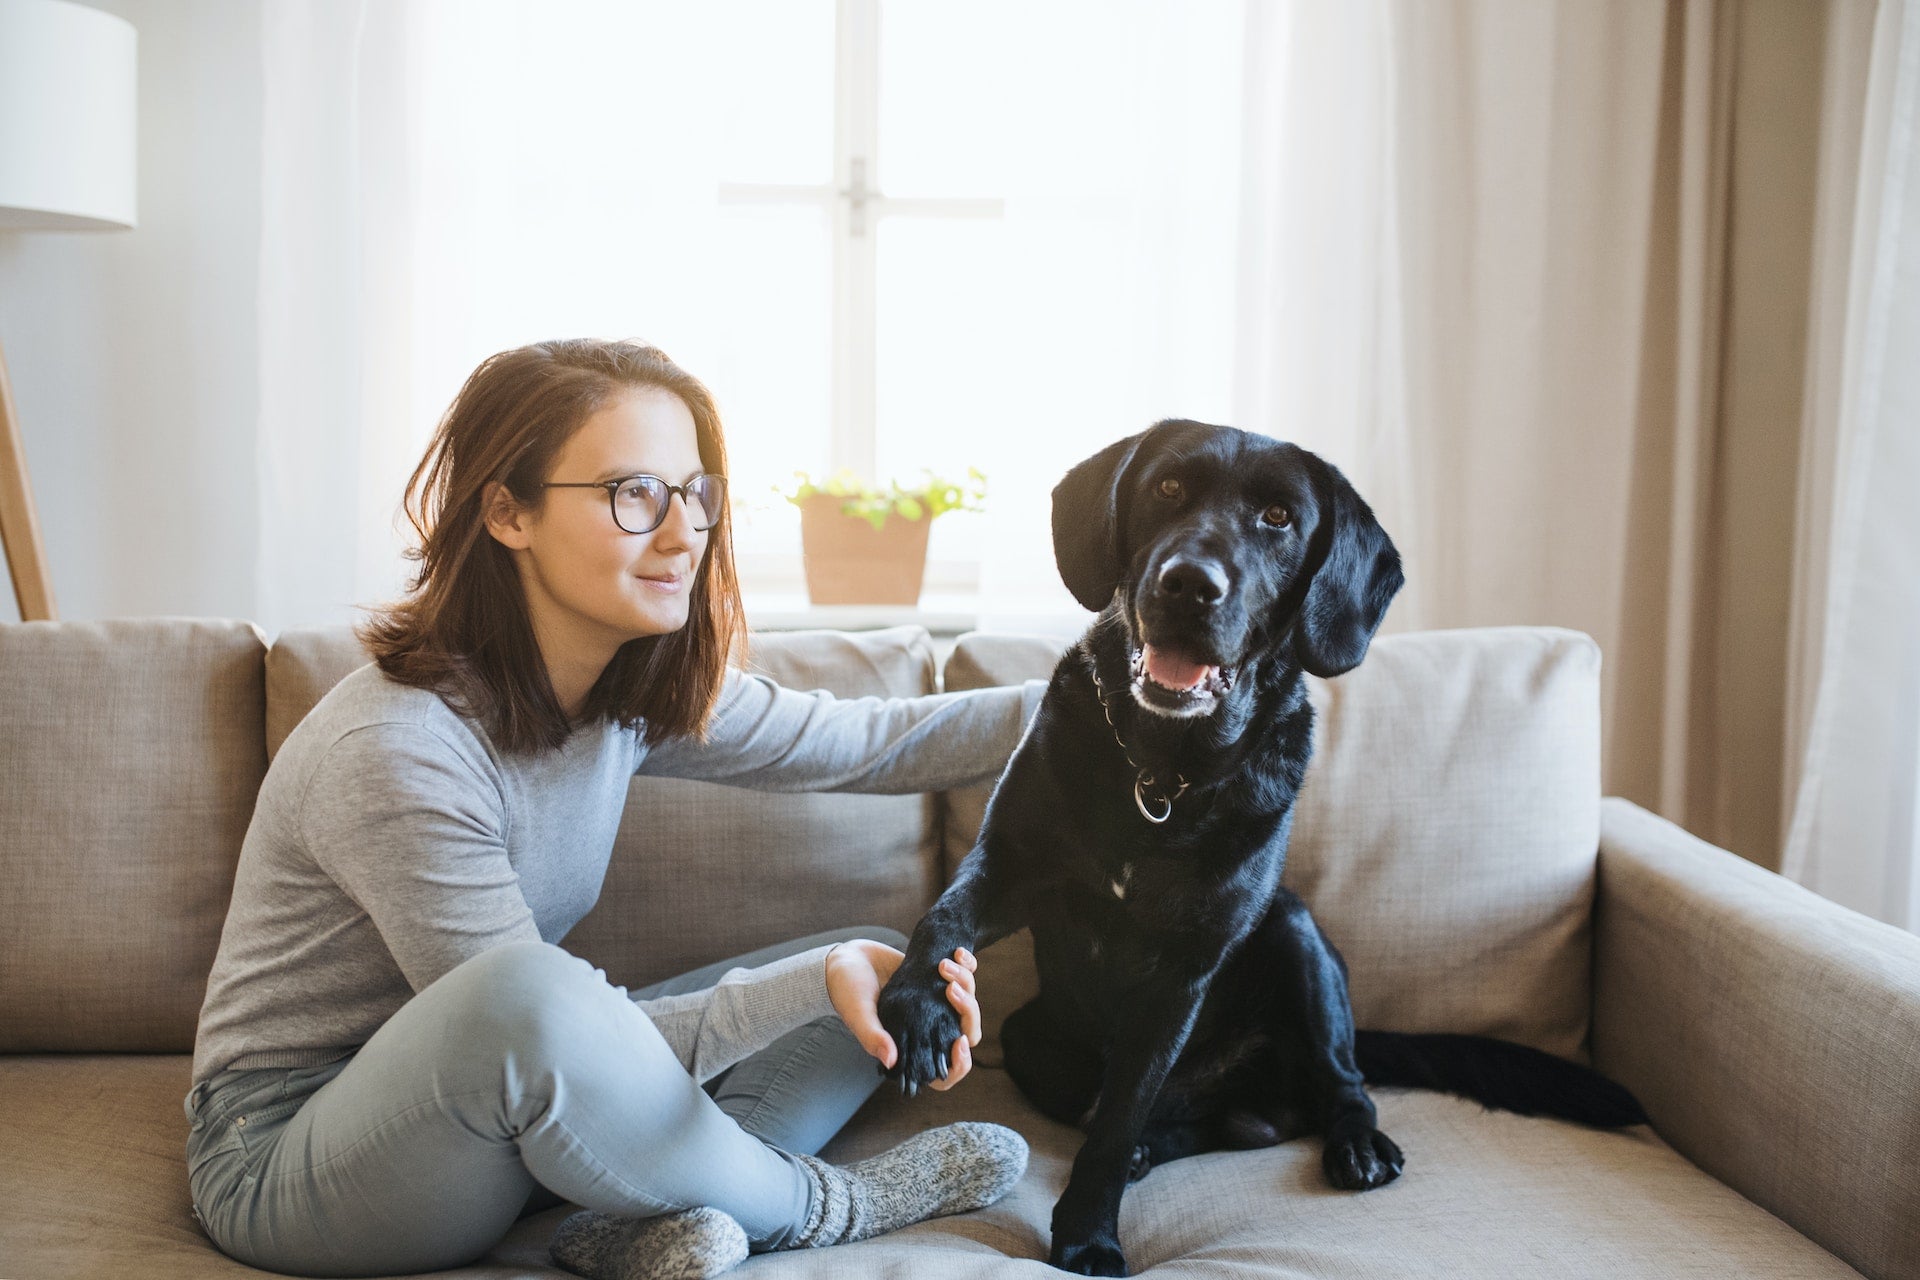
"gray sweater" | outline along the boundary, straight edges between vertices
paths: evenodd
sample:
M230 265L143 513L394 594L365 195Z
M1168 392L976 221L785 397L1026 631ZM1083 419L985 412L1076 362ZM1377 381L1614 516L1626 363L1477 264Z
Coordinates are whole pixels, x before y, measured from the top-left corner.
M975 784L998 775L1039 703L1044 684L899 699L845 699L784 689L765 677L730 672L705 743L677 740L648 748L637 733L603 722L578 729L563 748L542 755L502 754L478 723L456 714L438 694L399 684L370 663L336 684L287 738L265 776L238 863L234 888L198 1025L191 1082L196 1085L224 1070L319 1065L353 1053L412 996L466 959L517 939L558 943L597 901L633 774L701 779L772 791L922 792ZM833 1012L824 984L824 947L753 970L734 969L707 990L639 1002L695 1078L703 1081L797 1026Z

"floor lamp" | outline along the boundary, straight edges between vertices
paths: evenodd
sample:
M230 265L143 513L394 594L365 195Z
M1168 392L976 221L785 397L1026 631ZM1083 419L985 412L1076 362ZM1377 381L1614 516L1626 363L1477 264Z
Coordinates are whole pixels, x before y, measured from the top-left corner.
M135 225L136 85L136 33L127 21L69 0L0 0L0 237L19 231L88 231L130 229ZM57 615L4 354L0 350L0 534L22 621L51 620Z

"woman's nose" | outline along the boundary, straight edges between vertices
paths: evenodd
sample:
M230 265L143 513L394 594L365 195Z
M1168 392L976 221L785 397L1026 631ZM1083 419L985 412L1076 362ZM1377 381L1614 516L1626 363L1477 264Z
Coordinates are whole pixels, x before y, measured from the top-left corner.
M686 495L678 492L668 493L666 513L655 534L656 543L672 550L691 546L697 532Z

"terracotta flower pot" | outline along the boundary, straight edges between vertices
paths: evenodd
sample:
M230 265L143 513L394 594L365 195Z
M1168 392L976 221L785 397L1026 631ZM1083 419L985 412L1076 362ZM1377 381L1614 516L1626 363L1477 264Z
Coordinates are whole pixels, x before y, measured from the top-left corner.
M804 568L809 597L813 604L917 604L924 577L930 519L908 520L890 513L879 530L863 518L842 513L843 498L817 493L800 502Z

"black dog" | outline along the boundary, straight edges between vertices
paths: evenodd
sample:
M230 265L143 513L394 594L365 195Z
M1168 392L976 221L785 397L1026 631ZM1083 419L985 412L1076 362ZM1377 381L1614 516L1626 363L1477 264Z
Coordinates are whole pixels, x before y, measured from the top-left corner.
M1170 419L1075 466L1053 492L1053 533L1059 570L1076 599L1101 614L1056 668L1037 718L992 795L978 841L949 888L915 929L906 958L880 998L880 1017L901 1050L894 1072L909 1091L936 1076L959 1029L936 968L939 959L1031 926L1042 994L1004 1021L1006 1069L1042 1112L1088 1132L1053 1216L1052 1264L1081 1274L1126 1275L1116 1224L1123 1189L1157 1163L1206 1150L1261 1146L1316 1132L1324 1138L1323 1170L1335 1187L1363 1191L1394 1180L1403 1153L1380 1129L1364 1081L1454 1090L1491 1106L1614 1127L1645 1119L1630 1093L1590 1070L1535 1050L1487 1038L1354 1032L1344 963L1297 896L1280 885L1295 801L1311 754L1312 713L1301 672L1333 677L1358 665L1403 579L1398 553L1369 508L1337 469L1298 447L1224 427Z

